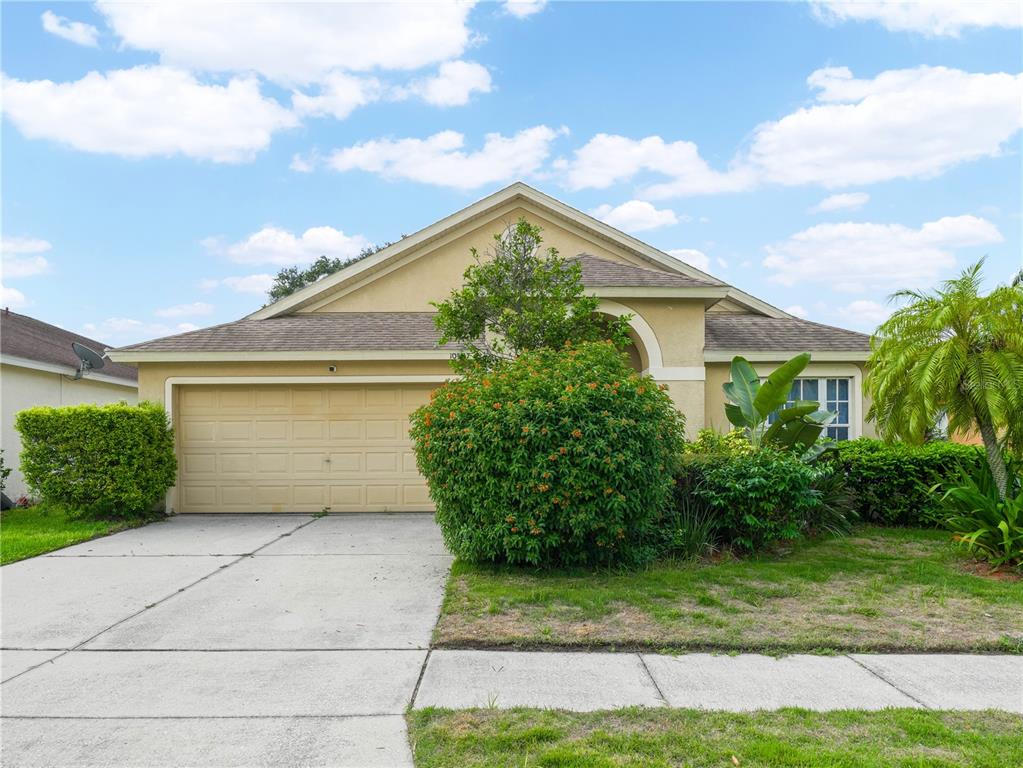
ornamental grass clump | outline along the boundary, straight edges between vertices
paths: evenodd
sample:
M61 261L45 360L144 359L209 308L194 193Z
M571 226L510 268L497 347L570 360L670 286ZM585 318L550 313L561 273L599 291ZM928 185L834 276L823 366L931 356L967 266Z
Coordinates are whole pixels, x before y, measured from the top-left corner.
M683 420L665 391L649 378L634 373L621 352L611 342L589 342L559 350L542 349L526 352L491 369L467 367L461 380L451 381L435 391L432 402L413 413L411 431L419 469L427 479L446 544L459 557L470 562L519 563L545 567L567 565L639 565L654 558L658 550L658 526L671 499L675 472L683 441Z

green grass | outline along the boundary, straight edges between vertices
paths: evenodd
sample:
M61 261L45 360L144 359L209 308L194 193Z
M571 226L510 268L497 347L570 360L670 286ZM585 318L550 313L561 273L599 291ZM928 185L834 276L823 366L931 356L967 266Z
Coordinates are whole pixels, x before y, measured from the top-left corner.
M122 520L104 520L82 519L69 515L62 507L40 504L29 508L5 510L0 516L0 565L4 565L119 531L145 524L148 519L126 521Z
M967 561L948 544L947 534L931 530L862 528L850 536L804 542L783 553L720 562L661 563L637 572L540 571L508 567L484 567L455 562L434 641L448 647L591 647L778 652L815 651L978 651L1023 652L1023 581L999 580L969 572Z
M428 709L408 713L410 737L417 768L608 768L615 767L656 768L669 766L767 768L799 766L805 768L935 768L948 767L1000 768L1023 764L1023 718L1003 712L951 712L899 709L818 713L795 709L741 714L687 710L636 709L589 713L575 713L547 710L480 710L460 711Z

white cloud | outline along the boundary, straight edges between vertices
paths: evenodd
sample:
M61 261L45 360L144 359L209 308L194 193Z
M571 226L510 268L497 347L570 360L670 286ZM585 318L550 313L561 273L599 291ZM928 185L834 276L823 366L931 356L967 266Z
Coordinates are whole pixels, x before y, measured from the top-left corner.
M243 240L225 246L216 238L206 238L200 243L209 250L225 255L232 261L248 264L270 264L279 266L302 265L313 261L323 254L331 258L350 258L358 255L361 250L372 244L362 235L349 236L342 231L329 226L314 227L297 236L289 231L273 226L266 226Z
M134 319L121 317L111 317L95 323L86 323L82 328L83 333L109 345L122 345L159 337L195 330L199 327L191 323L179 323L172 325L160 323L149 323Z
M897 178L932 177L960 163L1000 154L1004 145L1023 126L1023 75L970 73L954 69L927 66L910 69L885 71L872 79L855 79L847 67L833 67L814 71L807 83L818 92L816 105L798 110L776 122L764 123L755 130L748 160L764 180L790 185L812 183L832 187L879 182Z
M547 0L505 0L504 7L506 12L520 19L526 18L543 10L547 4Z
M809 213L815 213L828 212L840 210L855 210L860 208L869 201L871 195L861 192L856 193L843 193L831 195L825 198L809 209Z
M874 2L865 2L861 0L819 0L813 3L817 17L829 22L854 21L877 21L890 31L910 31L932 36L944 36L957 37L964 29L993 27L1016 28L1023 26L1023 11L1015 0L930 0L913 2L909 0L878 0Z
M803 306L796 304L798 305L792 305L784 309L785 312L800 318L806 318L808 314L807 310Z
M914 229L898 224L836 223L813 226L766 248L768 254L762 264L775 273L769 279L787 286L803 283L826 285L837 291L860 292L867 290L892 290L932 284L939 274L955 266L954 249L1002 242L1003 237L991 222L971 215L942 218Z
M39 238L27 237L5 237L0 240L0 251L3 255L16 254L20 254L39 253L48 251L52 249L52 244L45 240Z
M265 294L274 283L274 276L267 274L255 274L244 276L231 276L224 278L203 278L198 283L199 289L204 292L211 292L219 288L224 287L238 293L255 294Z
M876 328L892 314L893 307L883 305L873 300L862 299L853 301L837 310L838 315L848 324L863 328Z
M95 26L81 22L73 21L47 10L41 16L43 29L47 32L79 45L90 47L98 47L98 30Z
M182 70L158 66L144 66L101 74L93 71L78 81L57 84L49 80L23 81L3 77L4 113L26 137L54 140L84 151L113 154L128 157L166 156L178 154L220 162L239 162L248 160L268 145L274 132L298 124L294 116L272 99L263 98L256 78L233 78L225 85L204 85Z
M360 77L336 71L326 76L317 95L310 95L300 92L293 93L292 102L294 110L301 115L317 116L330 115L340 120L347 118L355 109L380 99L384 88L376 78Z
M670 255L704 272L708 272L710 267L710 260L708 256L701 251L694 249L673 249L666 252Z
M304 157L297 153L293 155L289 168L290 170L301 173L311 173L315 168L314 157Z
M51 268L47 259L39 254L49 251L53 246L47 241L39 238L23 237L10 237L0 240L0 274L3 278L10 279L29 277L45 273Z
M14 308L16 309L27 305L28 301L24 294L19 290L7 287L0 283L0 306Z
M486 134L482 149L465 152L465 135L449 129L425 138L379 139L362 142L350 147L337 150L328 158L328 165L338 171L360 170L377 174L389 179L407 179L423 183L468 190L484 185L527 176L536 172L549 155L551 143L561 132L542 125L520 131L509 137L496 133Z
M409 94L415 95L434 106L458 106L467 104L473 93L489 93L493 88L490 74L486 67L472 61L450 61L442 64L435 76L413 81L406 90Z
M715 170L700 155L696 145L688 141L667 141L658 135L637 139L600 133L575 152L573 158L555 163L569 189L606 188L644 173L660 175L665 179L640 190L640 196L649 199L740 191L765 183L789 185L815 184L833 188L905 178L930 178L964 162L1000 155L1023 125L1023 74L971 73L956 69L924 66L910 69L884 71L872 79L857 79L846 67L830 67L814 71L806 82L816 93L815 103L755 127L748 152L735 157L724 171Z
M201 302L194 302L187 304L181 304L154 310L154 316L167 318L186 317L203 316L212 314L215 308L212 304Z
M603 204L589 213L608 224L621 230L638 232L677 224L679 219L671 209L656 209L651 203L637 200L631 200L613 208L610 204Z
M274 283L274 276L267 274L255 274L246 276L233 276L224 278L219 282L223 285L238 293L265 294Z
M304 85L321 81L334 71L411 70L460 57L473 39L466 21L474 3L455 0L425 3L250 3L126 3L113 0L100 0L98 7L125 46L158 53L163 63L205 72L254 72L284 85Z
M646 191L649 196L659 198L678 195L707 194L740 190L749 187L755 179L747 169L736 168L724 173L713 170L700 156L697 145L688 141L667 142L658 135L636 140L624 136L603 134L595 135L586 145L575 151L573 158L560 164L567 172L567 184L572 189L595 188L604 189L616 183L629 180L642 171L649 171L670 177L670 181L654 185Z

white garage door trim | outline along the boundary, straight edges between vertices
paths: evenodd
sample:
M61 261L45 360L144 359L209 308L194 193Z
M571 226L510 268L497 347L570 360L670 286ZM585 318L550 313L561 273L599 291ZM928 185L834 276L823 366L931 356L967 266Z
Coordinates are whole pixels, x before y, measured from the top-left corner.
M190 385L275 384L285 385L296 384L327 384L348 385L371 384L440 384L457 377L449 375L342 375L320 376L179 376L169 377L165 380L164 395L164 406L170 422L174 424L174 387ZM167 509L175 508L177 486L168 492L165 501Z

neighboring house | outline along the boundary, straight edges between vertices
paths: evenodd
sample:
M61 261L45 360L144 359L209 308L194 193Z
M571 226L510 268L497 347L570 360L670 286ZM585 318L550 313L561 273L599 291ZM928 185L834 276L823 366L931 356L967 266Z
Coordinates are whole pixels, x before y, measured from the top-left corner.
M20 411L35 406L56 406L88 403L137 402L137 370L131 366L107 361L101 370L92 372L77 380L72 379L79 368L79 359L72 349L72 342L78 342L102 354L105 344L5 309L0 313L0 410L2 416L2 445L5 462L14 470L6 482L5 495L15 500L28 492L18 467L21 448L20 436L14 426L15 415Z
M609 315L631 314L633 366L665 384L693 434L705 424L726 431L722 387L732 355L744 354L764 375L797 352L812 351L813 361L798 386L804 397L813 396L840 415L830 432L843 440L867 433L860 380L868 350L868 336L798 319L530 187L518 182L360 261L236 322L112 350L112 359L139 366L141 397L166 403L174 418L179 462L179 483L167 502L178 512L420 510L432 508L424 482L417 472L407 433L407 414L428 399L430 391L448 377L450 349L438 348L430 301L442 300L461 283L472 245L484 252L493 237L522 216L543 227L544 244L581 261L584 285L601 299L600 310Z

